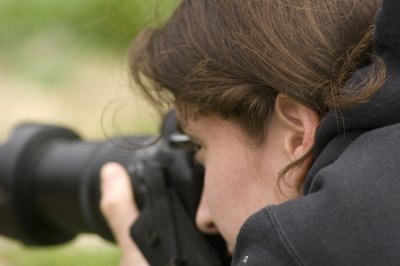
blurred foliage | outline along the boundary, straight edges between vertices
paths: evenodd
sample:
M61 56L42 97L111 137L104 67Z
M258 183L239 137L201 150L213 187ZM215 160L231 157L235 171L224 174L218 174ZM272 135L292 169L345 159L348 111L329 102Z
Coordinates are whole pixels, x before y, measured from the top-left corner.
M131 97L134 103L137 97L126 93L119 97L121 90L133 91L129 82L126 51L131 41L140 30L147 26L155 27L161 25L171 14L181 0L73 0L66 1L52 0L0 0L0 71L1 89L0 105L3 110L12 110L6 115L0 116L0 140L6 137L9 129L18 121L45 121L49 123L59 123L78 129L82 135L90 138L103 136L99 123L101 114L108 102ZM155 126L148 126L140 121L150 121L143 115L139 122L136 118L140 112L134 110L132 115L119 123L124 128L144 128L151 128L152 132L156 131Z
M159 25L165 21L179 2L175 0L115 0L111 1L107 0L71 0L67 1L51 0L0 0L0 44L3 48L15 45L44 30L49 31L62 31L64 34L75 35L81 44L93 45L105 48L118 49L126 46L132 38L144 27L149 25L154 26Z

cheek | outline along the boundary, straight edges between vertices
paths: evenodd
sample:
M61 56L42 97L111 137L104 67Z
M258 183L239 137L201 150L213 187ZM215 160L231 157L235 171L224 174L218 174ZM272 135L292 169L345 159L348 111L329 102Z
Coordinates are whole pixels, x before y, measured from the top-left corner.
M206 165L205 187L212 195L214 199L216 198L225 200L231 199L236 196L241 196L239 195L246 192L242 190L246 184L246 179L253 174L248 164L245 160L245 158L228 156L223 156L210 161L210 164ZM229 202L225 203L229 205Z
M253 174L249 170L249 166L243 158L220 157L219 159L212 160L210 164L206 166L206 173L204 187L204 192L206 196L210 212L215 223L221 233L230 245L234 245L235 240L239 229L249 214L248 206L252 201L248 196L254 188L249 187L247 180Z
M219 230L231 247L234 246L236 238L240 228L244 222L249 216L267 205L279 203L276 191L276 179L279 169L273 166L276 160L271 160L272 156L262 156L243 147L233 146L231 143L229 152L221 153L209 153L207 158L204 191L212 218Z
M225 171L220 171L217 169L210 167L206 169L206 173L204 187L209 202L211 206L211 208L222 205L228 208L235 200L236 196L240 196L241 187L243 187L242 181L234 176L240 173L238 171L234 171L237 167L234 168L231 166L227 167Z

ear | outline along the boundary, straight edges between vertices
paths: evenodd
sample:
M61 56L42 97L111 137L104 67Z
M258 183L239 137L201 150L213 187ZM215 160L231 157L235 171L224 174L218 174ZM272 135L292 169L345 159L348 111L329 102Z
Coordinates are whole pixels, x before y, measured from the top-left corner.
M301 157L311 149L315 141L315 134L319 124L319 117L317 112L288 96L281 93L279 93L276 98L274 110L276 118L282 129L282 136L284 139L284 148L290 160L295 160Z

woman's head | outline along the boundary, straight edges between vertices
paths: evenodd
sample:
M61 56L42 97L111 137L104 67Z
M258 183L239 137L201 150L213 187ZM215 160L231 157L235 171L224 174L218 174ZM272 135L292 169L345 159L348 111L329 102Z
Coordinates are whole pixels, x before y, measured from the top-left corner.
M238 124L232 121L222 119L216 115L202 116L195 120L191 119L182 119L178 111L177 114L182 128L198 146L196 158L205 168L204 188L200 205L197 211L196 221L200 230L210 233L218 230L224 237L232 251L240 227L249 216L267 205L275 205L299 196L299 190L288 182L282 183L279 190L277 190L277 177L281 169L307 152L312 146L315 133L319 120L316 112L289 97L279 93L276 98L273 112L269 120L264 141L258 145L249 145L248 138ZM296 182L301 179L308 168L306 163L291 172L290 178L291 182Z
M131 68L135 80L149 100L160 109L175 103L182 124L187 124L187 132L200 141L200 158L206 169L204 194L207 210L203 213L201 207L197 214L210 212L213 219L229 243L233 245L240 226L251 213L268 204L274 204L284 201L277 193L276 187L278 176L287 165L299 167L289 174L294 181L283 184L282 190L288 197L299 196L293 184L300 185L308 166L305 162L314 142L315 132L319 122L326 112L363 101L379 88L385 70L378 57L367 79L354 89L345 83L356 69L370 63L372 27L380 0L257 0L253 1L233 0L184 0L165 26L160 29L145 32L136 39L133 46Z
M370 41L374 19L380 0L340 0L332 1L278 0L274 1L268 0L247 1L237 0L185 0L162 29L144 32L134 43L131 66L134 77L157 107L165 107L167 103L174 103L182 110L191 110L191 114L202 115L217 114L220 118L236 121L253 140L261 141L265 135L265 122L272 112L276 94L280 92L293 98L316 111L321 115L340 104L349 104L365 99L378 87L380 76L372 74L365 84L356 94L347 95L344 84L357 67L370 63Z

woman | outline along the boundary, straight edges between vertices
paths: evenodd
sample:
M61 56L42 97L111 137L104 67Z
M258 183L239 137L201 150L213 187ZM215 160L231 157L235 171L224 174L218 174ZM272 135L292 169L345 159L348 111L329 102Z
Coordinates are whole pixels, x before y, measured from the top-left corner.
M400 220L400 181L397 176L400 170L400 124L400 95L396 89L399 83L400 23L400 2L393 0L385 1L375 24L375 18L380 6L380 1L367 0L311 1L306 0L256 1L226 0L192 1L188 0L183 2L162 29L144 33L134 43L131 68L134 77L149 100L159 107L176 106L181 126L199 147L195 158L206 168L204 189L196 219L197 226L206 233L221 232L233 254L233 265L396 265L400 263L397 248L400 243L398 224ZM123 252L122 264L137 265L146 263L129 237L128 228L140 214L134 206L125 171L118 165L112 163L105 166L102 173L103 187L102 208Z

